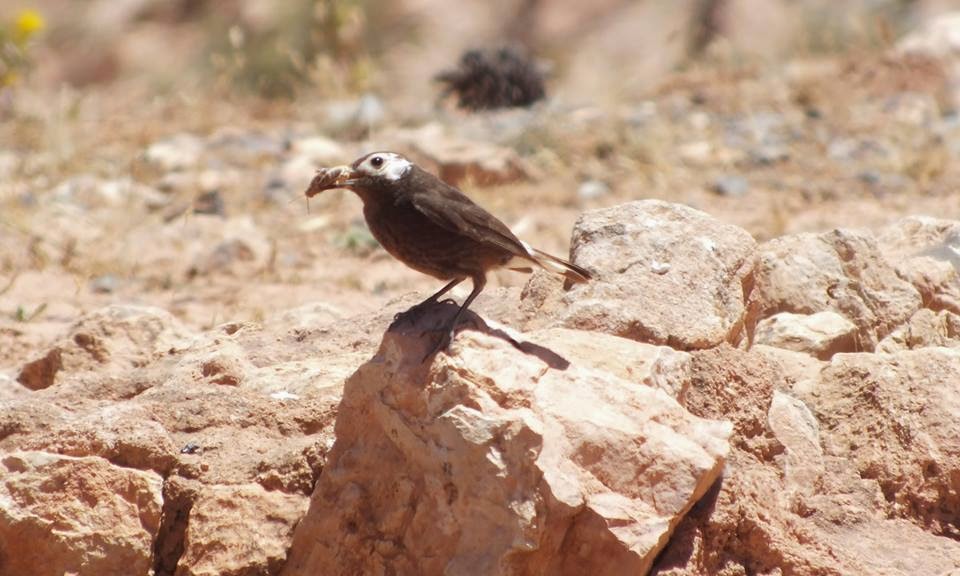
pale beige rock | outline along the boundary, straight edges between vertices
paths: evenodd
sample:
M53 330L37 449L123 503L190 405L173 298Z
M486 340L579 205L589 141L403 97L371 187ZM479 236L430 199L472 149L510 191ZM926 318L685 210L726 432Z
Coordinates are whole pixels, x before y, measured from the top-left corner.
M776 438L786 449L780 463L784 474L784 484L788 491L810 494L815 493L820 478L824 472L823 453L820 445L819 424L807 406L801 401L782 392L774 391L768 414L768 425Z
M548 348L575 364L590 367L607 372L622 379L661 389L673 397L681 396L689 383L690 354L665 346L659 346L601 333L592 333L562 328L551 328L528 333L529 341Z
M956 348L960 347L960 316L947 310L935 312L927 308L919 309L907 322L891 333L880 342L877 348L877 352L890 353L911 349L940 346Z
M920 293L924 307L937 311L947 310L960 315L960 222L919 216L913 216L896 221L879 232L878 241L888 260L894 264L898 275L911 283Z
M418 163L448 183L457 185L465 181L473 185L484 186L499 185L527 180L531 178L528 168L514 149L500 146L484 141L475 141L448 134L440 124L429 124L414 130L400 130L383 138L398 143L404 148L411 148Z
M341 357L291 361L254 369L245 375L242 385L277 399L296 399L313 395L322 395L338 397L342 389L343 382L351 375L357 365L369 358L369 353L351 353Z
M598 331L684 350L707 348L726 342L736 343L740 340L743 323L745 285L749 283L754 265L755 242L747 232L735 226L724 224L703 213L688 207L656 200L646 200L583 213L574 228L572 252L574 261L594 273L597 278L589 283L575 286L566 296L567 310L561 313L560 322L566 327Z
M922 304L920 294L912 285L899 277L870 233L850 230L835 230L824 234L804 233L777 238L761 245L754 286L748 298L747 326L751 334L760 320L780 313L811 314L832 310L857 325L857 350L872 351L880 340L909 318Z
M218 485L204 487L199 491L190 511L189 523L185 534L184 551L175 576L218 576L226 574L276 574L284 563L294 527L307 509L308 497L267 490L255 483L230 486Z
M459 332L450 355L442 354L426 365L420 361L431 340L419 336L422 330L437 326L454 311L454 306L433 307L414 327L405 323L386 335L378 354L354 374L346 385L337 420L337 438L307 514L297 529L285 574L352 573L447 574L616 574L645 572L669 537L670 529L721 473L729 428L726 423L693 418L665 393L575 364L558 369L555 357L540 350L522 354L494 330Z
M896 51L902 54L917 55L938 58L960 58L960 12L948 12L931 19L897 42Z
M794 395L807 395L815 389L820 377L820 372L826 363L804 353L763 345L756 345L751 348L750 352L759 356L778 367L783 380L777 380L775 384L778 390Z
M841 315L831 311L824 311L811 314L796 314L784 312L773 315L758 322L755 330L753 343L782 348L806 353L826 361L837 352L856 352L856 326Z
M13 575L60 576L66 573L82 575L121 574L146 574L151 569L152 544L160 523L162 478L153 473L114 466L99 457L78 458L33 451L17 451L0 454L0 573Z
M881 576L911 576L921 574L928 574L940 576L957 576L960 565L960 547L952 540L931 534L912 523L901 520L879 520L863 522L848 526L821 524L820 528L826 538L830 539L843 556L856 559L856 564L849 569L847 573L871 574Z

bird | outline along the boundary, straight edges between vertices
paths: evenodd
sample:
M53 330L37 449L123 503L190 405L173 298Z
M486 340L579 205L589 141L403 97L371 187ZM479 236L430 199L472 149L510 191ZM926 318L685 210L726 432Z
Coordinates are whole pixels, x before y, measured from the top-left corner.
M412 313L438 301L443 295L468 278L472 280L473 289L441 333L441 337L423 360L450 346L457 324L463 313L484 289L489 271L500 268L530 273L536 267L558 274L575 283L587 282L593 277L588 270L535 248L518 238L506 225L459 190L398 153L383 151L365 154L351 164L318 169L305 192L307 199L329 189L345 189L354 192L362 201L364 218L371 233L387 252L410 268L447 282L441 289L405 313Z

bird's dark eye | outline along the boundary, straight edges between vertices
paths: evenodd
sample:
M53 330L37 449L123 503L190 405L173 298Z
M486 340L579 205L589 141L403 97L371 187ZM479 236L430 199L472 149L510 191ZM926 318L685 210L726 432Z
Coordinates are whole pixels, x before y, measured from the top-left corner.
M379 168L384 164L384 160L382 157L378 156L374 156L371 160L371 165L375 168Z

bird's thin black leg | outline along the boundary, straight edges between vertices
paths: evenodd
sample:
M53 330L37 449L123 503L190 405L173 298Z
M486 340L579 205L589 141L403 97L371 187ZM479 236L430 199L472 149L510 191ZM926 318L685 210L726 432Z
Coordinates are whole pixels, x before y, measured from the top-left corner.
M444 329L438 342L427 354L424 358L424 361L435 353L448 347L452 341L456 326L463 313L484 288L486 283L486 279L485 275L472 276L473 286L473 290L460 307L449 323Z
M418 305L419 306L424 304L436 302L443 295L448 292L457 285L466 279L462 277L460 278L456 278L448 283L437 292Z
M419 316L419 312L423 310L426 306L435 302L443 295L449 291L466 278L456 278L448 283L437 292L423 301L402 312L398 313L394 315L394 323L402 318L406 318L411 320L415 319Z

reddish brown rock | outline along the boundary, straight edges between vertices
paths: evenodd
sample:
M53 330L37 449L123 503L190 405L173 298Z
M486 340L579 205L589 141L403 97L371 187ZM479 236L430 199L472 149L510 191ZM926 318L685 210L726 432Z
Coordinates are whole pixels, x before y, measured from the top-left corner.
M62 367L61 351L57 348L52 348L43 356L37 359L24 364L19 373L17 381L26 387L32 390L37 390L49 387L53 384L57 373Z
M795 352L761 347L775 354L720 349L693 354L693 379L684 405L699 415L727 414L735 424L731 453L724 476L682 521L652 573L660 575L782 573L818 575L875 574L880 575L943 574L960 564L960 548L955 539L938 534L947 518L956 518L950 476L956 477L953 445L946 445L955 431L949 426L924 424L953 421L945 414L957 412L954 392L943 389L960 365L948 350L901 353L896 358L873 354L837 354L829 365ZM817 375L810 392L793 397L781 392L789 381L785 372L800 367L804 379ZM818 365L826 365L822 376L800 363L778 362L781 354L803 356ZM942 406L921 410L905 409L904 403L929 406L933 394L946 399ZM911 511L926 511L913 525L890 514L909 516ZM921 482L924 459L932 457L939 469L926 468L929 478ZM888 501L885 491L896 485L896 495ZM915 415L899 422L893 415ZM898 386L910 392L897 396Z
M114 466L102 458L91 457L77 458L40 452L18 451L0 454L0 573L13 575L58 576L66 573L83 574L146 574L151 569L152 547L160 522L162 478L153 473Z
M277 574L284 563L294 527L306 510L308 502L306 498L277 491L268 491L255 483L231 486L215 485L201 489L192 504L185 534L183 555L180 560L176 576L217 576L225 574Z
M454 311L450 305L433 308L415 327L405 323L386 335L378 354L347 381L337 420L337 439L303 522L298 525L285 574L349 573L490 574L613 574L646 572L676 522L720 474L729 428L724 423L694 418L663 392L567 361L548 350L530 349L521 354L497 329L460 332L449 354L441 354L425 365L420 360L431 342L420 333L439 324Z
M80 319L54 346L63 352L64 365L52 386L12 396L0 412L0 454L28 448L56 462L102 462L105 469L148 475L157 480L157 516L162 505L164 522L155 519L143 542L143 560L132 560L127 552L117 552L119 567L97 560L84 569L89 547L97 543L79 537L56 540L57 570L72 570L82 574L146 574L152 569L159 575L276 572L285 559L293 528L305 509L328 448L339 387L310 367L323 362L279 325L267 330L257 326L219 327L202 334L192 333L161 310L132 307L112 307L95 311ZM90 533L101 530L100 519L75 506L59 511L64 521L87 527ZM76 470L73 478L80 491L96 487L100 468L87 466ZM124 498L126 484L116 483L104 489ZM13 574L44 574L44 563L34 573L17 564ZM309 368L304 374L274 367L292 364ZM18 553L26 543L13 539L9 545ZM162 502L159 489L160 477L165 479ZM43 503L42 515L53 504ZM106 499L95 491L92 497Z
M733 445L740 449L760 455L764 455L775 449L773 436L767 425L767 416L776 382L780 377L776 367L761 358L727 346L722 346L712 349L693 353L691 361L691 380L685 393L677 399L694 414L704 418L726 418L732 421L734 428Z
M836 356L824 372L811 401L821 423L825 453L839 461L882 496L877 508L890 516L910 519L934 533L955 538L960 531L960 445L956 440L960 435L960 387L960 351L946 348L929 348L892 354L849 354Z

